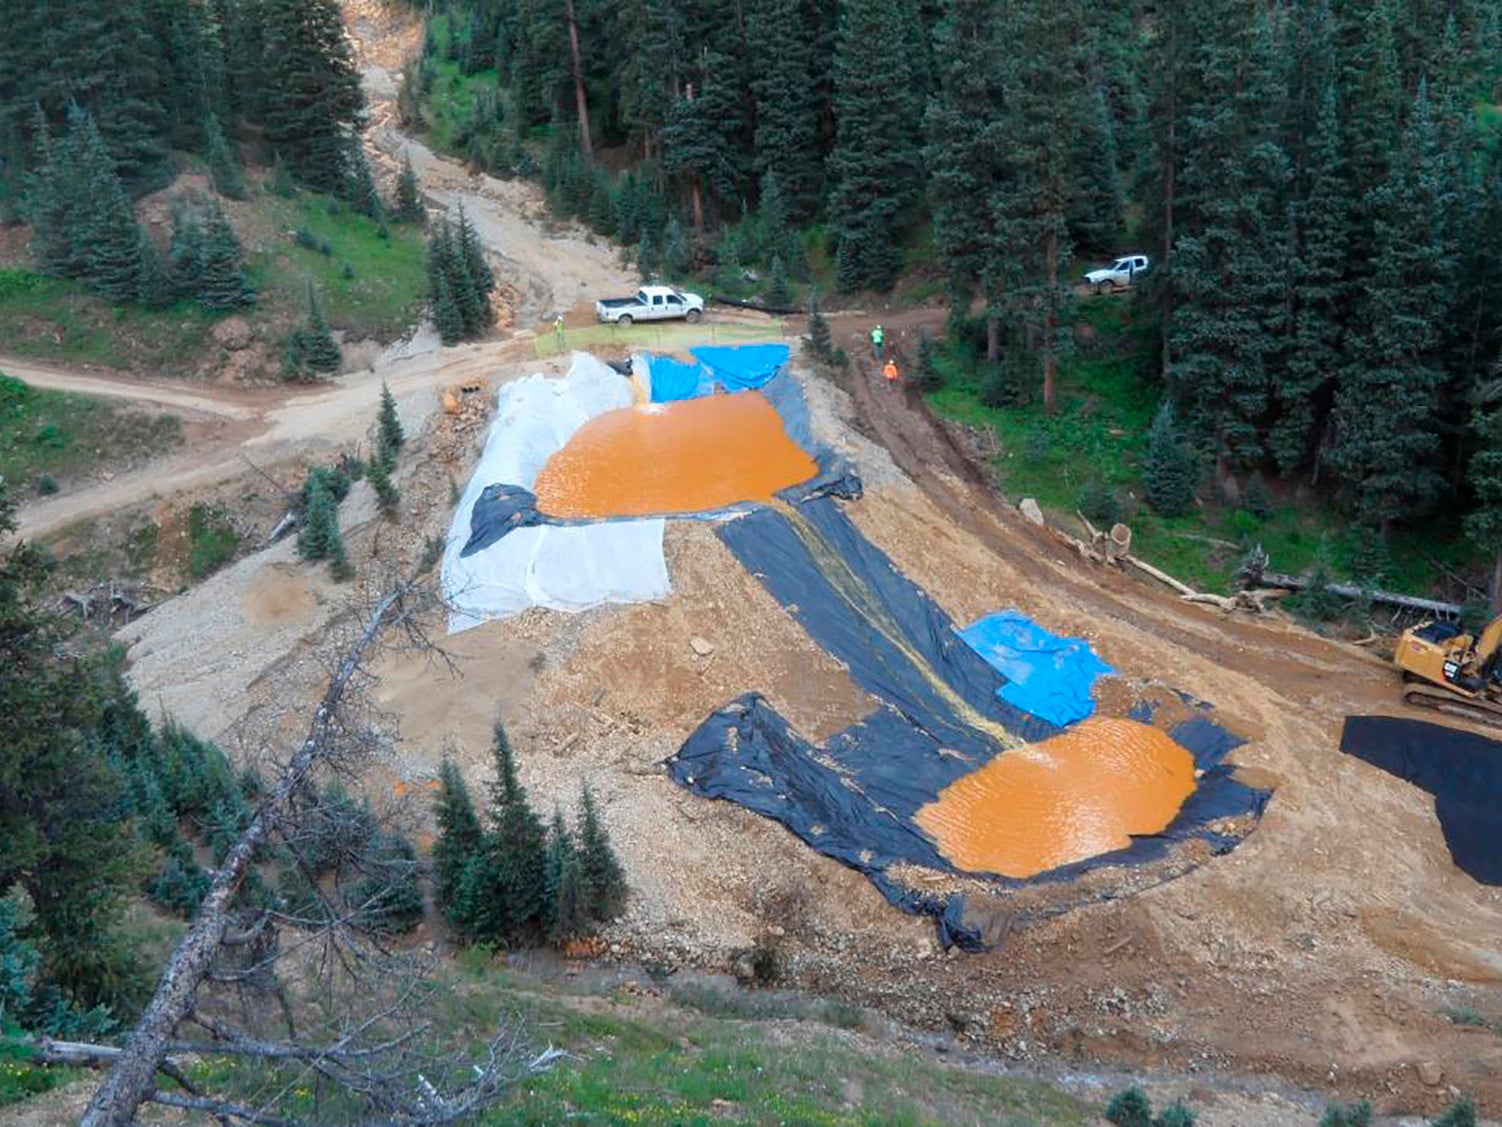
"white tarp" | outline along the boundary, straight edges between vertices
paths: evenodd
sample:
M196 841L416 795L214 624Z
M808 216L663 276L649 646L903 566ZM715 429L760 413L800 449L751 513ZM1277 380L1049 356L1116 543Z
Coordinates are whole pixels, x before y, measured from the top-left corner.
M641 602L665 597L670 592L663 548L664 521L660 518L606 522L579 526L538 526L515 530L483 550L461 559L460 553L470 537L472 511L483 490L494 483L516 485L530 490L545 463L585 422L601 413L633 404L632 383L594 357L575 352L568 375L558 380L537 373L500 388L498 407L481 459L457 507L446 546L442 570L442 588L451 608L449 631L454 634L492 618L507 617L538 606L575 613L605 603Z

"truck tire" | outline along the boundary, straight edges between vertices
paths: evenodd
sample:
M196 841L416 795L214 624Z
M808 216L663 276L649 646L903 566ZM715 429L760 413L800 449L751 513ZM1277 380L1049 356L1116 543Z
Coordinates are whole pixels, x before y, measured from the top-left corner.
M627 314L623 314L617 318L616 323L619 326L628 327L633 324L633 319L631 315Z
M695 309L690 309L685 316L687 321L691 324L699 322L702 316L702 311Z

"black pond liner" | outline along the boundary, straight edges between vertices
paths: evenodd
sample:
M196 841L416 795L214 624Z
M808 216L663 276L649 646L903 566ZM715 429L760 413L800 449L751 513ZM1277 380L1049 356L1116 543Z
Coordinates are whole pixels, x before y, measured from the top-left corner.
M1350 716L1345 721L1340 750L1409 782L1435 796L1436 814L1455 865L1480 883L1502 886L1502 743L1471 733L1413 719L1378 716Z
M959 637L949 616L858 531L830 495L808 499L783 493L783 509L763 508L721 526L717 533L741 562L882 707L817 747L797 733L760 694L747 694L716 710L666 763L673 779L696 794L734 802L784 825L811 847L862 872L901 910L937 917L941 943L978 951L987 945L981 929L966 922L964 896L926 893L904 886L890 871L903 863L980 879L998 893L1046 883L1063 883L1103 866L1136 865L1164 858L1172 843L1201 838L1216 855L1233 849L1241 838L1215 828L1232 820L1259 817L1271 793L1237 783L1224 757L1243 742L1210 719L1203 709L1168 733L1192 754L1203 777L1172 823L1158 835L1136 838L1130 847L1024 879L965 873L946 861L912 819L953 781L978 769L1006 748L973 721L998 725L1014 737L1035 743L1061 731L995 697L1005 680ZM1151 712L1138 709L1134 718L1148 721Z

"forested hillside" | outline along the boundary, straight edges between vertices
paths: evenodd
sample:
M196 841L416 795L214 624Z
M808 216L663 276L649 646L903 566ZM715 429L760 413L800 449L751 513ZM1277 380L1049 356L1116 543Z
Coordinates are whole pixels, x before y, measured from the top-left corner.
M1273 476L1310 486L1377 531L1467 509L1471 536L1489 554L1502 546L1502 422L1491 381L1502 338L1495 274L1502 249L1502 163L1496 99L1502 6L1492 0L1296 0L1086 4L1076 0L850 0L839 5L782 0L693 5L667 0L474 0L441 11L408 75L407 119L426 119L444 143L497 172L540 172L557 207L636 247L644 273L707 270L721 283L751 266L769 278L819 279L842 291L889 290L906 267L939 265L957 313L981 318L996 400L1023 395L1053 406L1056 370L1072 346L1077 279L1089 260L1127 249L1149 252L1156 266L1135 298L1153 333L1153 368L1208 481Z
M366 106L340 10L335 0L128 0L118 3L24 1L7 8L8 31L0 45L0 225L25 227L0 260L0 351L192 371L194 353L212 353L207 326L230 313L251 310L266 351L280 352L289 323L306 312L313 282L345 330L376 335L407 327L421 280L420 241L413 231L393 233L361 145ZM285 373L302 376L302 365L287 363Z

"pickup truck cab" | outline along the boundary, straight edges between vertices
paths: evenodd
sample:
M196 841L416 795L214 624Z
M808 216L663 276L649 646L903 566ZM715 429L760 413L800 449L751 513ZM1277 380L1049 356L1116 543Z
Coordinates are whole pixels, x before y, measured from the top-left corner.
M1132 286L1137 278L1147 272L1150 266L1149 257L1142 255L1127 255L1119 258L1109 267L1088 272L1084 276L1085 282L1098 294L1108 288L1112 290Z
M629 325L637 321L684 319L692 323L701 319L705 300L699 295L683 292L669 286L643 286L634 297L598 300L596 305L597 319L601 322Z

